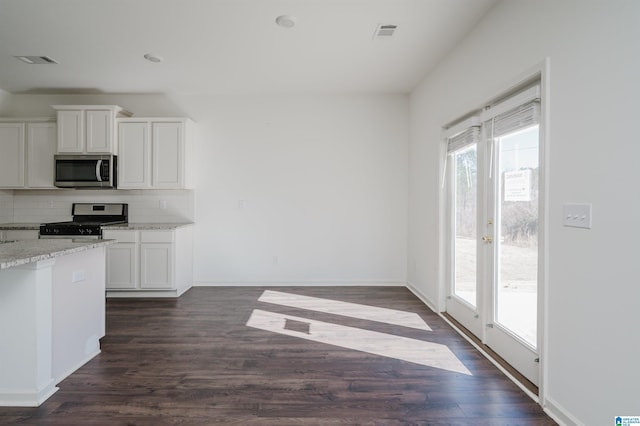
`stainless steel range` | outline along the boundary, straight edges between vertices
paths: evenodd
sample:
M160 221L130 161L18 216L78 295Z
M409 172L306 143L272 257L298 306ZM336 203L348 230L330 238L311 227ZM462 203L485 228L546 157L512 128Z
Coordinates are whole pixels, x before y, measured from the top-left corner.
M39 234L41 239L54 238L69 238L102 239L102 227L108 225L128 223L128 204L124 203L74 203L72 207L73 221L49 223L40 225L40 230Z

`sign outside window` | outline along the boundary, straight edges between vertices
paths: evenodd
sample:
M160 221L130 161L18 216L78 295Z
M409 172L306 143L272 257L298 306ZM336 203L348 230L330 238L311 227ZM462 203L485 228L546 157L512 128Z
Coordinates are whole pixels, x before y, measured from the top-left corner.
M531 169L523 170L507 172L504 173L504 201L532 201Z

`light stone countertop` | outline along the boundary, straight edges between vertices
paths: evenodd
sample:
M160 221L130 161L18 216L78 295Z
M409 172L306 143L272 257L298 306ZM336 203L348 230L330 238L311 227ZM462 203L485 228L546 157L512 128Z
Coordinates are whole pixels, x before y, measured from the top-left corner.
M129 223L127 224L119 224L104 226L101 228L104 230L173 230L181 227L194 225L191 223Z
M37 240L26 240L0 243L0 270L48 259L71 254L115 243L115 240L83 240L61 239L41 239Z
M113 225L103 226L102 229L107 230L171 230L186 226L194 225L191 221L186 223L133 223ZM40 224L30 223L6 223L4 224L0 224L0 230L40 230Z

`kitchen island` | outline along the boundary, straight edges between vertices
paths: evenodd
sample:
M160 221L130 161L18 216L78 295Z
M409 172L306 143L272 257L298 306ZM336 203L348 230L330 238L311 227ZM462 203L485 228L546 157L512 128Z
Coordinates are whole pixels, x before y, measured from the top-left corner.
M107 240L79 240L53 239L49 240L30 240L0 243L0 406L38 406L57 390L56 385L66 377L100 352L99 339L105 335L105 247L114 242Z

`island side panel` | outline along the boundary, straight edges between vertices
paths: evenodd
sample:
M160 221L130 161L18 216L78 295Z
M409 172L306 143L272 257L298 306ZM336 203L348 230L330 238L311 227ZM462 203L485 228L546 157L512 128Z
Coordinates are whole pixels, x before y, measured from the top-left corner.
M9 269L0 270L0 406L38 406L57 390L52 374L51 360L52 356L52 271L55 261L51 259L20 266Z
M53 269L53 354L52 365L53 375L57 384L100 352L99 339L105 336L105 262L106 252L103 246L58 258Z

